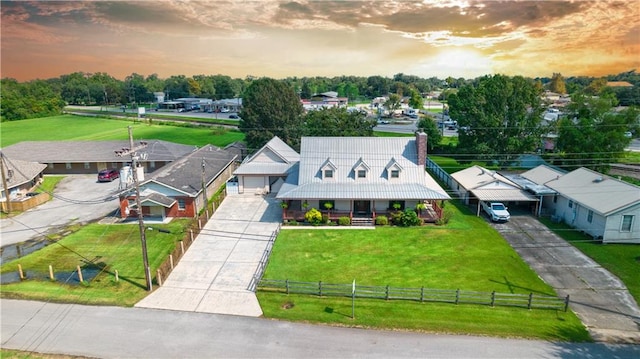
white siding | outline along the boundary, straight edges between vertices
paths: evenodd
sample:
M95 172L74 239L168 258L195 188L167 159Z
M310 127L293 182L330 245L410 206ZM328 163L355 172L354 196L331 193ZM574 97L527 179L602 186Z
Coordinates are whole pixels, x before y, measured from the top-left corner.
M640 243L640 204L638 204L620 212L611 215L607 218L603 238L603 243ZM621 229L622 219L624 215L630 215L634 216L632 227L630 232L622 232Z

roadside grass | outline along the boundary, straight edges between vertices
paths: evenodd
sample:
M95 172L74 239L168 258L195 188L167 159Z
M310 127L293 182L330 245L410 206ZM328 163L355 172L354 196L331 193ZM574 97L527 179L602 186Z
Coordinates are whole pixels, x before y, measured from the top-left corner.
M47 175L45 176L44 176L42 184L37 188L37 192L53 193L55 188L61 180L65 178L65 176L51 175Z
M3 284L0 295L4 298L25 299L97 305L110 305L131 306L147 295L142 260L140 236L137 223L112 225L90 224L44 248L28 255L0 266L0 273L15 272L19 263L24 271L33 272L46 279L28 279L19 283ZM176 243L183 238L189 220L173 220L170 224L153 226L170 230L170 234L153 231L146 231L149 262L152 276L174 248ZM92 280L79 285L72 285L48 280L48 265L53 266L55 272L75 272L78 265L82 268L102 268L101 272ZM115 282L115 270L119 271L119 281Z
M540 218L540 221L561 237L566 240L585 254L590 257L603 267L615 275L623 281L629 290L630 294L635 298L636 302L640 303L640 277L638 273L640 266L640 245L636 244L603 244L563 223L555 223L547 218Z
M448 225L405 228L378 227L374 230L282 230L276 240L264 278L301 281L322 281L326 283L351 283L354 279L361 285L454 289L510 293L555 295L554 290L540 279L494 229L481 219L471 215L466 208L448 203L454 214ZM584 341L589 339L587 332L573 312L565 312L550 310L529 310L521 308L494 308L481 306L356 299L356 321L350 319L350 299L332 298L259 292L258 297L266 317L283 319L393 329L405 329L464 334L486 334L510 337L526 337L556 340ZM294 309L284 309L286 301L293 301Z
M476 161L469 163L461 163L457 161L454 157L447 156L429 155L430 159L440 166L449 174L465 169L474 165L478 165L483 167L487 169L491 169L496 170L500 167L493 165L488 165L485 163L480 161Z
M171 112L159 112L151 111L148 107L143 121L158 119L167 120L176 120L177 122L192 121L202 123L229 125L237 125L239 121L226 119L222 118L218 119L214 117L210 118L184 115L172 115ZM104 118L120 118L125 117L131 120L138 120L138 114L130 112L123 113L121 110L110 109L109 111L89 109L85 109L76 107L65 110L69 112L89 114Z
M61 354L49 354L41 353L26 351L13 350L5 349L0 349L0 358L7 359L90 359L87 357L80 356Z
M411 133L400 133L390 132L378 131L374 131L374 137L414 137L415 135Z
M202 146L209 144L222 147L234 142L244 140L244 134L234 130L226 130L219 128L174 126L154 124L150 125L144 123L125 120L107 119L67 115L7 122L2 123L2 136L0 146L5 147L23 141L87 141L128 140L128 134L127 127L132 125L135 139L158 139L187 145Z

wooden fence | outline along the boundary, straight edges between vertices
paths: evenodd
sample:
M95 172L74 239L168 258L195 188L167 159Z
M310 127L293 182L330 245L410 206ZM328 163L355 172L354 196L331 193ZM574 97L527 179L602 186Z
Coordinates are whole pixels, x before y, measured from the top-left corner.
M471 291L443 289L435 289L422 287L418 288L409 288L385 286L368 286L348 284L336 284L320 282L306 282L283 280L262 279L258 281L257 289L263 291L277 292L289 294L304 294L320 296L347 297L392 300L402 300L424 302L437 302L457 304L474 304L494 306L500 306L521 307L531 309L550 309L567 311L570 299L568 295L564 298L530 293L526 294L521 294ZM355 287L355 295L353 291Z

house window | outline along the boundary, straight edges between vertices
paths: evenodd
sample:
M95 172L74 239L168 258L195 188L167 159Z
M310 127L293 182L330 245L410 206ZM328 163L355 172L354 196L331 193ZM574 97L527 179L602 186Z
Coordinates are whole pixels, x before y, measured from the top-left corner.
M395 200L393 201L389 201L389 210L398 210L403 211L405 208L405 201Z
M333 178L333 170L329 169L325 169L327 170L324 170L324 178Z
M366 178L366 170L358 170L357 173L357 178Z
M65 166L67 170L72 169L72 164L67 162L66 164L65 162Z
M84 162L84 169L90 169L90 163L88 162Z
M571 199L568 204L569 209L570 208L573 208L573 202Z
M156 167L155 161L150 161L149 164L149 168L152 170L154 170Z
M178 204L178 209L181 210L185 210L186 208L186 203L184 199L179 199L177 200Z
M392 170L391 173L391 178L399 178L399 170Z
M592 223L593 217L593 212L594 211L590 210L589 209L587 219L588 223Z
M556 195L554 195L553 199L553 203L557 203L558 196Z
M622 218L622 222L621 231L624 232L630 232L632 228L634 216L632 215L623 215Z
M320 209L323 210L328 210L335 209L335 201L333 200L321 200L319 201L320 205Z

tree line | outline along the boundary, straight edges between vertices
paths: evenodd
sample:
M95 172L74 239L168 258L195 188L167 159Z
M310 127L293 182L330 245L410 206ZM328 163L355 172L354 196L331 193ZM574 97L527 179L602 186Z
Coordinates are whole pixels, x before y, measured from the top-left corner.
M121 80L103 72L93 73L77 72L50 79L21 82L8 78L2 79L0 83L2 98L0 105L0 117L2 121L41 117L60 113L65 105L97 105L101 106L149 103L155 101L154 92L163 92L166 100L184 97L197 97L215 99L243 97L245 91L256 78L250 75L243 79L222 75L174 75L164 79L155 74L145 76L134 73ZM423 77L398 73L391 77L376 76L298 77L289 77L278 80L293 90L299 97L308 99L315 94L334 90L341 97L347 97L350 102L359 101L367 101L373 98L393 94L404 97L416 98L437 90L441 92L440 99L444 100L464 86L474 83L478 79ZM640 76L633 71L599 78L587 77L571 77L565 78L560 74L554 74L549 78L544 77L532 79L541 86L559 93L574 93L583 91L594 94L608 91L618 99L618 103L623 106L640 105ZM633 87L610 88L606 86L607 81L626 81L634 85Z

